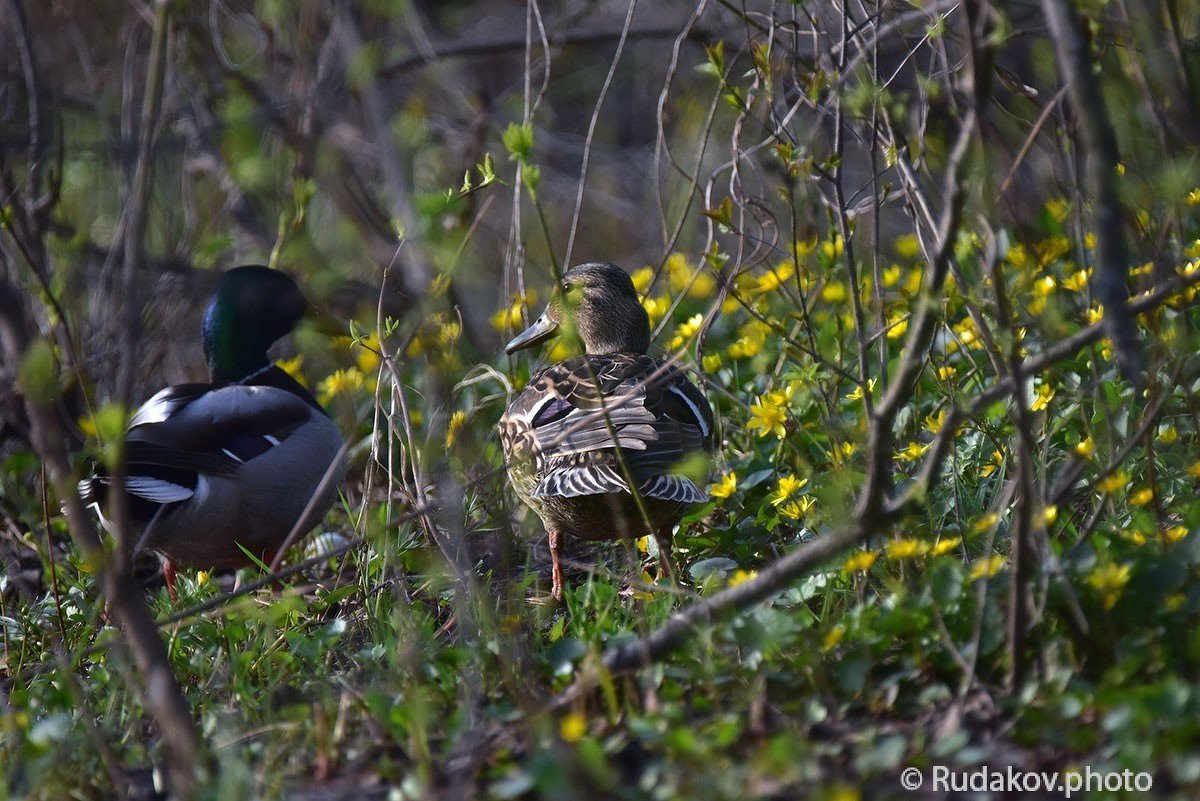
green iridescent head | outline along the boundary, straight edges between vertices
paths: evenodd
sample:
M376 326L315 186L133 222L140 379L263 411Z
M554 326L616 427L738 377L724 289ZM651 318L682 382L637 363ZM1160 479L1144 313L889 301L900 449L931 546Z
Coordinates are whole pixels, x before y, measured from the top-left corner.
M222 275L204 315L202 333L205 354L211 381L221 383L238 381L267 366L269 362L267 351L275 341L292 331L307 309L307 301L296 283L282 272L258 265L236 267Z

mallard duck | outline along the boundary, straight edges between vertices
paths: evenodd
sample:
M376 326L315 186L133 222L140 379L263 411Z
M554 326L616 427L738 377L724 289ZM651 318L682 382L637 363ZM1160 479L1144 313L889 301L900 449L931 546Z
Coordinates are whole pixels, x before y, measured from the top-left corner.
M499 431L509 478L519 496L541 517L547 531L552 561L552 595L561 601L563 588L560 552L563 535L593 540L656 536L663 571L672 574L672 530L689 506L707 500L707 495L680 471L684 464L713 450L715 417L706 398L680 369L647 354L651 336L648 316L626 271L610 263L587 263L568 270L541 317L505 346L508 354L546 341L562 328L570 328L583 343L584 355L567 359L533 375L502 416Z
M300 529L305 532L320 520L336 498L336 485L346 470L341 435L333 422L305 387L268 360L267 351L274 342L291 331L306 311L307 303L299 287L284 273L261 266L242 266L223 273L203 317L202 338L211 383L188 383L163 388L135 412L125 437L126 477L124 484L137 543L134 551L156 551L164 560L164 578L173 597L176 566L229 569L253 564L247 553L269 564L327 475L331 474ZM80 496L101 515L111 478L100 468L94 476L79 483Z

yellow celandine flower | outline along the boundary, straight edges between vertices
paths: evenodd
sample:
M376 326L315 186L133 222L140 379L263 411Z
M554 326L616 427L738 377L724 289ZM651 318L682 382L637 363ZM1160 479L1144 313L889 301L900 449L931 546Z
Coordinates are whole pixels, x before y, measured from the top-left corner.
M639 295L645 295L651 287L654 276L654 269L649 266L645 266L633 272L630 277L635 289Z
M737 569L729 576L728 583L728 587L734 587L751 580L755 578L758 574L756 570Z
M1185 604L1187 599L1185 594L1180 593L1176 593L1168 596L1164 599L1165 608L1170 612L1175 612L1182 608Z
M855 553L848 557L844 564L842 569L844 573L865 572L871 568L878 558L879 554L877 551L863 550Z
M755 400L750 407L751 416L747 423L747 429L759 431L758 436L763 438L769 433L774 433L779 440L785 436L786 410L778 404L771 403L766 395Z
M1053 219L1060 223L1064 222L1067 218L1070 207L1069 201L1059 198L1048 200L1045 206L1047 211Z
M1043 384L1036 389L1035 396L1030 407L1032 411L1037 412L1046 409L1055 395L1054 389L1049 384Z
M354 344L356 365L361 372L366 373L376 372L381 360L379 336L374 332Z
M913 441L908 444L904 449L897 452L896 457L898 460L908 462L916 461L930 449L931 443L924 444Z
M1044 526L1052 526L1057 520L1059 510L1057 505L1048 505L1042 509L1042 521Z
M1174 444L1178 438L1178 433L1175 427L1171 425L1168 425L1157 433L1157 437L1159 441L1166 445Z
M843 639L845 632L845 627L841 624L836 624L825 635L822 646L823 651L829 651L838 645Z
M490 325L498 331L503 331L521 327L523 322L522 312L537 301L537 293L532 289L524 295L515 296L510 305L501 309L490 316L489 321Z
M910 233L902 235L896 238L893 245L895 250L898 255L904 258L913 258L920 253L920 243L918 239L915 235Z
M1103 305L1097 305L1090 308L1085 312L1085 320L1090 325L1098 324L1103 318Z
M1200 461L1196 461L1188 468L1187 472L1194 478L1200 479Z
M834 259L841 258L844 253L844 242L841 235L837 233L832 240L825 241L821 243L821 249L823 254L830 259Z
M1095 454L1095 445L1093 437L1089 436L1075 445L1073 450L1075 454L1084 459L1092 459Z
M570 743L579 741L587 734L587 721L583 714L576 712L565 714L560 723L560 735L563 740Z
M1057 287L1057 283L1054 277L1050 275L1046 275L1034 282L1033 289L1035 296L1044 298L1052 294Z
M563 337L555 339L548 354L549 361L554 362L559 362L574 356L579 355L580 351L576 343L569 338Z
M1118 176L1124 176L1126 169L1124 162L1118 162L1115 166L1115 171Z
M948 380L956 375L956 368L952 364L938 368L936 375L939 379L944 381Z
M899 284L903 275L903 268L899 265L894 264L884 268L882 275L882 283L885 288L891 288Z
M908 273L904 283L901 288L903 292L909 295L915 295L920 289L923 278L923 271L920 269L912 269ZM949 292L954 285L951 275L946 278L946 291Z
M904 336L907 331L909 322L907 317L888 322L889 328L887 329L886 336L889 340L895 340Z
M808 479L800 479L792 475L785 475L779 479L776 490L770 495L772 505L779 506L789 499L797 492L808 484Z
M709 487L709 494L713 497L720 499L725 499L730 497L736 492L737 486L737 475L732 470L722 476L720 480Z
M889 542L885 547L887 557L892 560L897 561L920 557L928 553L930 549L927 543L911 538L906 538Z
M1031 265L1032 261L1027 250L1023 244L1018 243L1010 247L1005 255L1005 260L1014 267L1020 270L1028 269Z
M805 496L793 501L787 502L780 507L780 512L782 516L792 519L798 519L804 516L812 507L815 503L815 499L810 496Z
M853 455L857 450L857 445L852 442L842 442L835 447L832 451L834 462L839 464Z
M925 419L923 426L925 430L934 435L938 434L945 422L946 418L946 411L943 409L934 414L928 415Z
M683 344L694 336L704 322L704 314L694 314L678 326L675 330L675 336L671 337L671 341L667 345L667 350L673 350L683 347Z
M992 458L980 469L980 477L989 477L999 469L1003 463L1004 453L998 449L993 452Z
M729 356L734 359L745 358L750 358L758 354L761 350L771 329L769 325L756 319L743 324L738 330L739 338L727 348Z
M702 357L702 367L705 372L711 373L715 372L721 368L722 364L721 356L718 354L710 354Z
M1088 573L1087 582L1102 595L1103 607L1107 610L1112 609L1132 575L1130 565L1120 565L1112 563L1098 566Z
M999 523L1001 515L997 512L990 512L980 517L971 527L971 531L976 534L983 533L991 529Z
M1183 253L1187 258L1191 259L1200 258L1200 239L1195 239L1192 244L1184 248Z
M851 401L863 399L863 390L861 385L855 387L852 391L845 396L845 400ZM873 378L868 380L867 385L867 391L872 393L878 380Z
M78 417L76 422L81 432L89 439L96 439L98 435L98 430L93 415L89 414Z
M689 261L686 255L675 251L667 259L665 265L665 271L672 294L677 295L686 289L689 296L696 298L708 297L715 289L715 279L710 275L700 271L696 265Z
M660 296L656 298L647 297L642 299L642 304L647 312L652 326L656 324L665 315L671 304L670 298L666 296Z
M649 549L649 536L648 535L638 538L635 542L635 546L638 552L643 553L647 553Z
M993 555L973 562L967 578L972 581L993 578L1006 564L1006 557L998 555Z
M448 422L445 440L447 449L452 447L464 425L466 421L466 412L461 410L457 410L452 413Z
M1175 543L1187 536L1189 532L1187 527L1183 525L1177 525L1167 530L1164 534L1164 539L1169 543Z
M757 294L766 294L777 290L795 274L796 267L794 262L786 262L769 269L761 275L757 277L752 291Z
M1200 187L1192 189L1185 197L1184 202L1189 206L1195 206L1200 204Z
M1148 488L1144 488L1132 492L1129 496L1129 503L1134 506L1144 506L1151 502L1154 498L1154 493L1152 489Z
M821 297L824 302L831 304L839 304L844 302L848 299L849 295L848 289L844 283L840 281L834 281L827 284L822 291Z
M326 403L334 397L349 394L365 387L365 377L356 367L336 371L318 384L318 395L321 402Z
M1123 537L1132 543L1136 546L1141 546L1146 543L1146 539L1145 535L1138 531L1134 530L1123 530L1121 533Z
M278 367L303 386L307 388L309 386L306 378L301 369L304 359L303 354L298 354L290 359L281 359L276 362L276 366Z
M1130 477L1125 471L1117 471L1100 480L1097 484L1097 488L1104 494L1112 494L1124 487L1128 484Z
M1092 269L1088 268L1076 271L1064 278L1062 284L1063 288L1075 292L1082 291L1087 285L1092 273Z
M196 584L201 586L209 582L211 578L210 573L204 570L201 570L196 572L195 579Z
M952 537L954 538L945 539L938 541L931 549L931 554L935 556L940 556L949 553L959 546L962 542L961 537Z
M1087 232L1084 237L1084 245L1086 249L1095 249L1096 243L1096 239L1094 233L1090 232Z

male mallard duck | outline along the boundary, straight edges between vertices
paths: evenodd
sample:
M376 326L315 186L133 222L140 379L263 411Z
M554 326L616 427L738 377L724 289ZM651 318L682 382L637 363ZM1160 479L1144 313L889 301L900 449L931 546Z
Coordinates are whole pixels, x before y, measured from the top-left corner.
M202 337L211 383L180 384L162 389L134 413L125 438L129 513L138 540L135 550L150 549L164 557L164 576L173 595L175 565L229 569L253 564L246 552L269 564L328 473L332 474L300 529L305 532L320 520L336 498L336 485L345 471L341 433L313 396L294 379L267 359L268 347L291 331L306 311L307 302L294 281L281 272L260 266L243 266L223 273L203 318ZM100 468L95 476L79 483L80 496L100 513L111 480Z
M613 263L589 263L569 269L541 317L505 347L509 355L547 340L562 326L572 327L584 345L584 355L563 361L535 374L502 415L499 428L508 474L518 494L542 519L547 531L552 559L552 595L562 598L561 539L564 533L592 540L656 536L663 570L671 573L671 531L689 506L707 500L707 495L679 470L690 457L711 452L714 441L714 417L708 401L682 371L646 353L650 344L650 323L629 276Z

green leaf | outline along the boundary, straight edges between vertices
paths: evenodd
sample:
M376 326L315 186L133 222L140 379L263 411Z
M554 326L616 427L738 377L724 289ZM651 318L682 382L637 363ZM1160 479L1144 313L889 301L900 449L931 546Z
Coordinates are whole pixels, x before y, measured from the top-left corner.
M18 379L25 395L31 400L40 404L50 404L60 395L60 389L53 347L45 338L39 337L32 342L24 355L18 371Z

